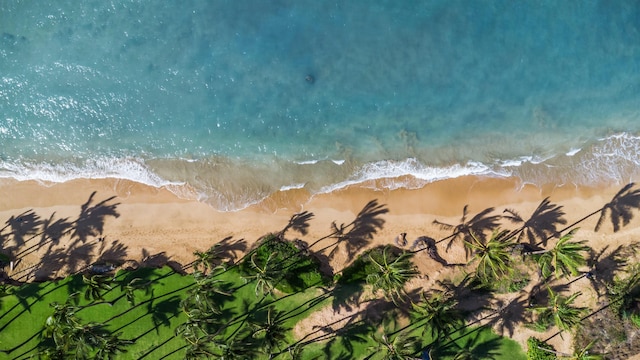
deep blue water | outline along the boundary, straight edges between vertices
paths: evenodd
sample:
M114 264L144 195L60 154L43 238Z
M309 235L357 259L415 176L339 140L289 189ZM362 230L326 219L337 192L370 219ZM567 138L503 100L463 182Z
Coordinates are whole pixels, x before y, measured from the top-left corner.
M524 182L594 184L632 181L640 164L640 4L636 1L309 1L71 1L41 2L0 0L0 177L62 181L78 177L124 177L158 186L172 184L175 191L193 194L221 209L237 209L281 189L304 187L313 193L322 192L370 179L412 175L416 180L387 186L419 186L430 181L463 175L520 176Z

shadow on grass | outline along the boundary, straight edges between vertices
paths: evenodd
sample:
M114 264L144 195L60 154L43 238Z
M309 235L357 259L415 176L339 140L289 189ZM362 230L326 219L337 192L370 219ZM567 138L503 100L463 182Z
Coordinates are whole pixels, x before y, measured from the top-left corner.
M449 342L442 348L436 347L433 352L434 358L449 357L464 359L484 359L491 360L501 355L500 348L502 339L498 336L492 333L487 337L487 331L482 331L484 327L479 327L469 332L463 334L457 338Z
M54 282L46 284L44 288L39 288L40 284L36 284L34 283L22 286L14 293L18 300L18 303L5 312L0 316L0 320L20 305L22 305L23 309L11 319L7 323L0 327L0 333L15 320L23 314L28 311L29 312L32 305L39 301L45 296L57 290L62 287L66 286L66 284L61 284L44 293L40 294L39 291L45 288ZM33 302L29 303L27 299L34 296L35 300Z

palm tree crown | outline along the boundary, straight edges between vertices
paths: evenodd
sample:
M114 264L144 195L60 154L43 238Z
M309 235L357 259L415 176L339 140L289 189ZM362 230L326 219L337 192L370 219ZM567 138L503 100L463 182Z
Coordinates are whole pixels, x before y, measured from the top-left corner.
M573 305L577 297L582 294L579 292L575 293L568 297L563 296L555 292L549 287L548 288L549 301L547 305L535 307L531 309L539 314L538 323L543 324L555 324L559 330L563 330L568 331L580 324L581 319L587 308L583 307L578 307Z
M578 229L574 229L562 237L561 237L552 249L533 253L541 253L537 260L544 278L546 278L553 274L558 278L570 275L574 276L578 275L578 268L582 266L586 265L586 256L590 250L589 246L585 245L586 240L578 241L570 241Z
M398 256L394 260L389 252L390 246L384 246L380 259L376 259L376 256L369 255L369 259L375 266L375 272L371 273L367 276L367 282L372 285L374 291L381 290L384 292L386 297L396 303L404 294L403 288L406 282L418 274L419 274L411 260L413 253L403 252Z
M478 263L476 271L477 277L482 281L486 283L492 280L499 280L511 273L512 270L510 265L511 255L509 248L513 246L513 241L507 237L508 231L494 231L492 237L485 243L481 242L472 232L471 237L473 242L467 244L467 246L474 250L474 257L472 261L477 260Z

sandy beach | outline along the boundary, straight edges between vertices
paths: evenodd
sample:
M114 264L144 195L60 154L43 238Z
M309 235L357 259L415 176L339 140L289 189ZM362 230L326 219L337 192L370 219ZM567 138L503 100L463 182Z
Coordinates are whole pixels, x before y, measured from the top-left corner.
M4 180L0 185L0 218L5 225L25 212L33 211L41 220L68 219L73 222L92 193L96 191L92 205L113 197L107 204L113 204L118 216L106 216L102 232L85 240L97 244L77 266L85 266L98 258L100 249L108 248L116 241L126 247L126 259L140 261L146 256L164 253L169 259L180 264L186 264L194 260L193 251L206 249L224 238L245 239L250 245L264 234L281 230L294 213L306 210L314 214L307 236L289 233L308 242L329 234L332 221L339 224L351 222L367 202L375 199L388 207L384 228L375 235L370 247L382 244L391 244L398 234L406 232L410 244L416 237L425 235L439 240L451 234L432 225L434 219L454 225L459 222L463 208L467 204L470 217L489 207L494 207L497 215L507 208L517 211L526 218L546 196L553 202L563 206L569 224L602 207L623 186L592 188L567 186L539 188L520 184L514 179L463 177L433 183L421 189L411 190L377 191L366 188L376 184L368 184L312 197L301 188L278 194L239 212L220 212L207 205L196 201L180 199L166 189L151 187L123 180L76 180L64 183L43 185L39 183ZM576 238L588 240L588 245L598 251L607 246L613 248L619 244L629 243L640 234L640 219L633 219L630 225L613 234L610 222L598 233L592 232L597 215L580 224ZM414 259L422 274L430 276L414 280L412 285L429 289L437 280L452 275L450 271L431 259L424 253L419 253ZM584 291L580 301L594 309L597 297L586 281L573 284L571 289ZM443 243L438 246L441 255L451 263L465 263L464 251L455 247L447 254ZM25 257L13 270L18 273L38 263L42 254L42 250ZM570 337L555 337L552 342L559 351L571 352ZM340 269L348 264L346 254L340 254L331 264L334 269ZM535 335L543 339L543 335L523 330L512 337L524 344L528 336ZM63 276L72 269L66 267L48 276ZM64 247L69 236L62 238L57 246Z

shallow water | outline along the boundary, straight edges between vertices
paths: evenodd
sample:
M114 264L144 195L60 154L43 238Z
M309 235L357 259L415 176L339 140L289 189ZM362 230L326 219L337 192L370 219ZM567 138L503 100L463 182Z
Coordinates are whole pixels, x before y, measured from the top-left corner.
M505 1L386 1L366 2L270 1L161 2L137 1L61 1L50 4L16 1L0 3L0 177L62 181L80 177L122 177L158 186L171 184L181 195L198 198L226 211L241 208L277 191L303 187L311 193L326 192L365 180L410 175L410 180L385 182L387 187L419 187L431 181L469 174L519 177L530 183L586 184L623 183L633 179L640 164L640 5L634 1L607 2Z

